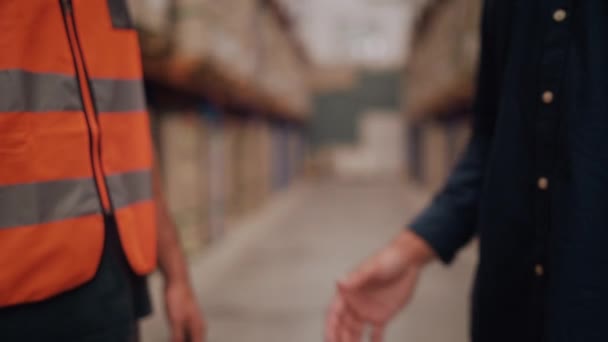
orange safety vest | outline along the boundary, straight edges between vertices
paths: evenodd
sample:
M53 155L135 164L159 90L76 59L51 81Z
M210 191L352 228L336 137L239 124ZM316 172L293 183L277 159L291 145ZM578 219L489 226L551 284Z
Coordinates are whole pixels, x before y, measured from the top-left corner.
M140 55L137 33L132 29L124 0L6 0L0 3L0 307L40 301L74 288L92 279L99 265L104 241L104 215L115 215L123 248L134 271L142 275L154 270L156 263L156 222L151 173L153 158L149 119L145 106Z

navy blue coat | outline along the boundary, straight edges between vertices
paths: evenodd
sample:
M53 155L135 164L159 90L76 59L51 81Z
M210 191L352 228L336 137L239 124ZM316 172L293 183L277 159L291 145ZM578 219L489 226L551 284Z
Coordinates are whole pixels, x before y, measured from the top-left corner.
M427 240L445 262L451 261L458 249L476 235L480 240L480 259L473 292L472 335L474 342L599 342L608 341L608 181L608 0L486 0L482 31L482 53L472 139L463 157L443 189L428 208L411 225L413 230Z

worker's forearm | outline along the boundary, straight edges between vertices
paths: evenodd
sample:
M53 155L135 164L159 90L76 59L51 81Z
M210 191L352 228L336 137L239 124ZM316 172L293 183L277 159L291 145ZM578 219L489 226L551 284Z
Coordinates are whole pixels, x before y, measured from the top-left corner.
M163 195L162 184L158 163L155 163L153 171L153 188L157 206L158 248L158 260L160 269L164 276L165 282L171 282L188 281L188 272L184 255L181 248L176 227L168 211L166 203Z

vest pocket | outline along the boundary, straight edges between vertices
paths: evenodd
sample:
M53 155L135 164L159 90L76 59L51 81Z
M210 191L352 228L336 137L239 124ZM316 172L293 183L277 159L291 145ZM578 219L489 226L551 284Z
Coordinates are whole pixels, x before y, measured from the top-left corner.
M107 0L109 10L112 23L112 26L116 29L133 29L134 25L131 17L129 11L126 0Z

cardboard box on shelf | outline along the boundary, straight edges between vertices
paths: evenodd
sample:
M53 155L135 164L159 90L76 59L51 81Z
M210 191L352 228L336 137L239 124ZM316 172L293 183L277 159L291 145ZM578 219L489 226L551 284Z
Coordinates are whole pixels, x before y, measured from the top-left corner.
M305 151L305 147L302 133L300 129L296 127L291 127L289 130L289 139L288 143L289 157L289 183L293 182L293 181L300 171L301 166L303 161Z
M241 206L240 189L242 186L241 173L238 160L242 157L242 128L243 124L240 119L233 117L228 117L224 119L225 140L225 155L224 162L226 166L224 172L225 177L226 199L226 215L229 220L238 218L241 211Z
M207 162L208 144L204 125L198 113L192 112L188 113L164 113L159 119L160 158L162 165L166 199L170 212L178 227L182 243L188 252L194 252L199 250L207 243L209 236L207 220L208 220L208 189L206 160Z
M448 113L455 107L467 107L472 100L478 59L479 44L478 31L481 8L481 0L449 0L451 1L431 2L427 6L416 31L412 51L408 63L406 75L408 84L405 105L405 112L411 118L417 120L430 118Z
M226 143L224 123L214 115L210 120L209 139L208 172L209 172L208 183L209 181L210 234L213 239L219 238L224 235L226 228L226 213L227 209L226 184Z
M323 93L326 92L331 92L347 90L354 88L357 85L358 77L357 69L353 67L324 67L321 66L310 69L309 84L314 91Z
M276 12L264 6L258 0L148 0L128 0L133 3L140 28L146 77L178 89L204 96L219 105L234 105L290 119L304 120L310 109L310 90L305 62L300 56L293 41L293 36L277 16ZM153 41L147 38L151 32L162 37L162 49ZM144 52L159 50L154 54Z
M244 206L244 210L248 213L252 211L256 207L259 202L259 175L261 167L259 141L257 137L259 126L259 122L256 120L250 120L247 125L245 133L246 151L243 160L244 192L242 193Z
M259 184L260 198L264 201L268 199L272 193L272 186L273 170L272 166L273 144L271 125L268 121L262 121L259 127L258 136L260 147L260 165Z
M272 172L271 169L271 137L267 125L262 121L258 119L252 119L245 122L241 143L241 158L238 160L240 173L240 181L239 194L241 215L248 213L257 208L265 201L270 193Z
M290 37L285 33L277 17L271 11L267 10L262 12L259 26L260 34L260 65L259 77L260 87L277 101L279 106L296 115L302 115L310 110L310 89L305 64L299 59L293 46L289 41Z
M173 24L174 24L172 13L175 3L171 0L128 0L129 9L135 24L139 31L139 36L141 41L142 53L145 58L150 57L155 58L167 56L170 54Z
M180 0L177 4L175 54L190 58L197 58L201 60L209 60L230 77L239 80L253 80L257 61L255 33L256 0L223 1L201 0Z

